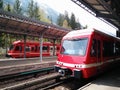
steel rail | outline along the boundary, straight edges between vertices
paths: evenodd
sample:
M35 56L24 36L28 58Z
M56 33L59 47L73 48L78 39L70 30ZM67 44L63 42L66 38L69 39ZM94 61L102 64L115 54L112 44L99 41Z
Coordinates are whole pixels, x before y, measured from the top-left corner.
M57 73L53 73L55 74L46 75L39 78L37 78L33 80L25 82L11 86L3 88L1 89L4 90L20 90L33 86L37 84L42 84L40 83L46 82L50 80L57 79L55 78L62 77Z

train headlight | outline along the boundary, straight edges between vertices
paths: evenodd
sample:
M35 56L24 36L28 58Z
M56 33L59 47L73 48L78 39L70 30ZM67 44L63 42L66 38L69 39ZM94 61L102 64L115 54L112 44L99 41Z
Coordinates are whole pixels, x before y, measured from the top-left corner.
M63 63L59 61L56 61L57 64L62 65L63 65Z

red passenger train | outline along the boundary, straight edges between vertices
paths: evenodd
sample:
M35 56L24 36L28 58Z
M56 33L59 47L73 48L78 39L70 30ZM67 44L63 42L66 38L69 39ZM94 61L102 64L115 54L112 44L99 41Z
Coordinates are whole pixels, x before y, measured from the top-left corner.
M84 29L86 30L82 30L72 31L68 33L68 34L63 37L61 44L61 48L60 53L58 56L58 60L56 61L55 70L64 76L72 76L76 78L89 78L93 76L101 73L107 69L111 66L116 63L120 63L120 38L114 37L106 34L95 29Z
M23 58L24 56L24 41L18 40L20 41L17 41L13 42L13 43L10 47L6 56L8 57L17 58ZM40 55L40 43L38 42L31 41L27 41L26 44L25 51L26 49L25 53L26 51L26 55L27 59L29 57L39 57ZM44 42L42 48L42 55L45 56L53 56L53 52L56 56L58 54L60 46L59 44L55 44L48 42ZM54 49L55 47L55 51Z

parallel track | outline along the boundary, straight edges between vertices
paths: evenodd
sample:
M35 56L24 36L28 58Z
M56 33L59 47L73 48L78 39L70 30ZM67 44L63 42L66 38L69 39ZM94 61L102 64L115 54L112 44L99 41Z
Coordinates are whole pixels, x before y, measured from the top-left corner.
M31 79L37 78L43 75L49 74L54 72L54 68L52 67L48 67L50 68L44 68L36 70L35 70L24 72L19 73L11 75L1 76L0 79L0 90L2 86L2 88L8 86L10 85L8 84L10 84L14 85L11 83L16 83L16 84L20 82L23 82L30 79L33 80Z
M53 73L54 74L44 75L45 76L39 77L39 78L35 78L33 80L28 80L20 83L22 83L16 84L15 82L14 85L11 86L11 85L3 88L1 88L2 90L24 90L25 89L25 90L31 90L31 89L34 90L35 88L38 88L39 87L39 89L41 84L42 84L42 87L43 87L43 83L47 82L52 80L55 80L56 78L60 77L60 75L58 73ZM37 85L40 85L37 87ZM33 89L34 88L34 89Z

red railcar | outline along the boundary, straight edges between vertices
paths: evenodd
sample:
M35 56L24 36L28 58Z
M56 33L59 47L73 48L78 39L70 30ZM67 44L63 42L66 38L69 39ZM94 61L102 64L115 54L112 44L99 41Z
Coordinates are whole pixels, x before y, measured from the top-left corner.
M55 70L61 74L65 76L68 75L78 78L88 78L100 73L104 71L110 67L108 66L112 66L115 63L120 63L120 39L116 37L111 36L97 30L93 29L84 29L86 30L82 30L72 31L63 37L61 44L61 48L60 53L58 56L58 60L56 61Z
M13 42L13 43L10 47L6 56L16 58L23 58L24 56L24 41L18 40L20 41L17 41ZM39 57L40 55L40 43L39 42L27 41L26 44L25 51L26 49L25 53L26 51L26 57ZM48 42L44 42L42 46L42 55L45 56L53 56L53 52L56 56L58 54L60 45L59 44L55 44ZM55 51L54 49L55 47Z

